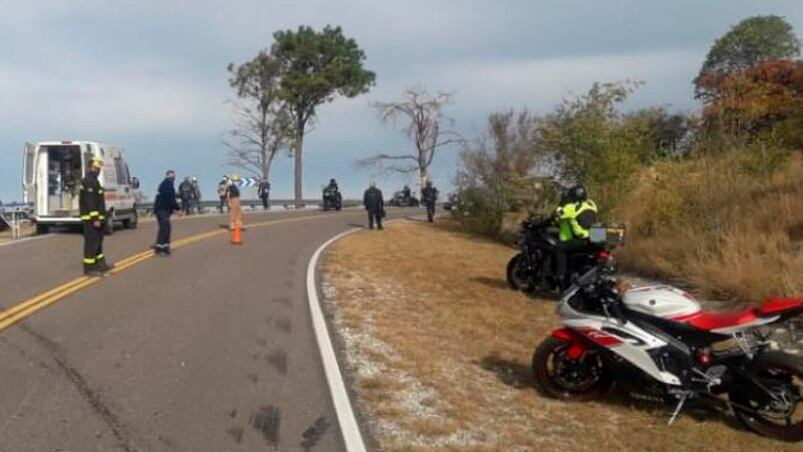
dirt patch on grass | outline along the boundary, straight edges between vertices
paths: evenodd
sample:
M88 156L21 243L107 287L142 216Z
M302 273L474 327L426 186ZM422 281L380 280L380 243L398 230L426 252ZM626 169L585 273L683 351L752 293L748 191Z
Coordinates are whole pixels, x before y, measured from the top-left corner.
M345 369L353 377L358 406L381 450L568 451L628 450L637 451L793 451L801 448L763 438L741 429L732 418L722 414L690 409L671 427L666 426L668 409L615 396L601 402L574 404L544 398L532 388L530 362L535 345L558 325L554 301L535 300L507 289L504 280L505 265L515 250L483 239L416 222L395 223L384 231L365 231L343 238L328 251L322 264L324 301L344 346Z

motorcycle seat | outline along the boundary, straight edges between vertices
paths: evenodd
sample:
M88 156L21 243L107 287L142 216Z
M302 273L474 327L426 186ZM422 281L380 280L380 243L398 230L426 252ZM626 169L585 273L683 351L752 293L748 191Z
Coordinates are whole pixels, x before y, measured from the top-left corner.
M706 331L711 331L743 325L753 322L757 319L756 311L752 308L742 310L725 312L710 312L702 311L686 316L675 318L674 320L686 323L698 329Z
M803 299L787 298L773 298L765 301L763 305L757 308L749 308L737 311L721 312L711 312L701 311L690 315L673 318L674 320L686 323L696 328L707 331L711 331L739 326L749 324L761 318L776 316L795 311L799 311L803 312Z
M797 310L803 310L803 298L773 298L766 300L762 306L756 309L757 315L764 317L776 315Z

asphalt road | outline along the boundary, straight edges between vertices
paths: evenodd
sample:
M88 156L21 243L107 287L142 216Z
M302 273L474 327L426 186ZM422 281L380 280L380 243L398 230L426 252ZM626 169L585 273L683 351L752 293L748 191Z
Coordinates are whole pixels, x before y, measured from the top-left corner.
M0 451L173 451L344 450L311 326L306 296L306 266L315 249L332 236L366 220L363 211L305 212L246 215L243 247L230 245L227 233L220 228L226 216L187 218L174 221L174 242L212 232L178 248L170 258L148 258L113 275L75 291L0 332ZM0 305L5 309L80 276L81 235L68 233L0 247ZM106 240L106 256L113 262L146 250L155 238L155 223L142 223L136 231L120 231Z

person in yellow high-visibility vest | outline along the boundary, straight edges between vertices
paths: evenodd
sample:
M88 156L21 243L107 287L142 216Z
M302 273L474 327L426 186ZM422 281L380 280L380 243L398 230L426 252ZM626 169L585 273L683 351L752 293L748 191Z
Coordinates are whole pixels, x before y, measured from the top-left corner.
M557 208L556 215L559 227L559 244L556 255L557 264L556 273L562 283L561 287L567 288L570 276L567 271L569 254L588 245L591 227L597 220L597 207L593 200L588 199L587 190L583 185L576 185L568 190L567 194L561 205Z

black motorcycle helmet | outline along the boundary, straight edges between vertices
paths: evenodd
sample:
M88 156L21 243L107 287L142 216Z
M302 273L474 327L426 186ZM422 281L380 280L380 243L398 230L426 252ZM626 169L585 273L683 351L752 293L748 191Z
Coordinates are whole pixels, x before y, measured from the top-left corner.
M333 178L331 179L330 180L330 185L332 185L336 184L336 180Z
M588 198L586 187L582 183L574 186L569 189L568 196L571 202L577 203L586 201Z

